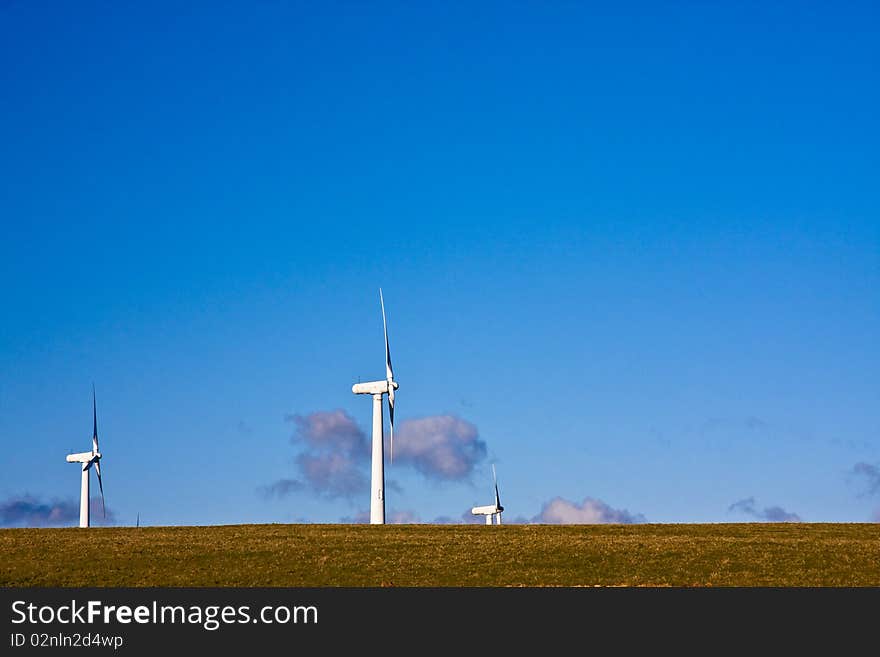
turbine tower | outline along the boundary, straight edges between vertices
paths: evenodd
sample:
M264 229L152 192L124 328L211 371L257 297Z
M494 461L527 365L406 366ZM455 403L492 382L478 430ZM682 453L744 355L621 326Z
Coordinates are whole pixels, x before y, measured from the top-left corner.
M484 515L486 518L486 525L493 525L493 519L495 519L497 525L501 525L501 515L505 508L501 504L494 463L492 467L495 498L495 504L477 507L473 507L471 511L473 515Z
M90 527L90 499L89 495L90 469L94 465L101 493L102 509L105 519L106 513L100 467L101 454L99 450L97 422L95 389L93 383L93 427L92 450L88 452L69 454L66 458L67 463L81 463L81 483L80 516L79 527L84 528Z
M388 394L390 429L390 456L393 464L393 431L395 390L399 387L393 376L383 295L380 287L380 303L382 311L385 346L386 376L385 380L354 384L351 389L354 394L370 394L373 399L372 434L371 496L370 505L370 524L385 524L384 469L384 440L383 395Z

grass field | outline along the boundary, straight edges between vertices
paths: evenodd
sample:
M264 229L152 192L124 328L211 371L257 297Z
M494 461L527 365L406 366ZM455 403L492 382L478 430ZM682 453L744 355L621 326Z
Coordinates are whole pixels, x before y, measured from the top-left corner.
M538 525L475 526L420 525L372 527L363 525L240 525L234 526L0 530L0 586L563 586L880 586L880 524L740 524L679 525L675 524L562 526Z

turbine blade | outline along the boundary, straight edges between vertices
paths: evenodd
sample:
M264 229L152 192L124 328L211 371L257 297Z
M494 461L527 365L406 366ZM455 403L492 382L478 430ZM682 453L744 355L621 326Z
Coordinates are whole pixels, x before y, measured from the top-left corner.
M389 413L391 420L393 426L394 407L395 401L395 395L393 386L389 385L388 389L388 393Z
M99 487L101 493L102 505L102 510L104 518L106 518L106 510L101 476L99 460L97 459L93 462L95 462L95 466Z
M384 306L384 301L381 288L380 289L380 302L382 310L383 322L383 327L385 343L386 367L386 378L389 383L393 380L393 371L390 353L386 318Z
M393 448L394 426L394 407L393 388L389 388L389 409L390 431L390 461L393 465Z
M93 453L97 453L99 451L98 444L98 430L97 425L96 404L95 387L93 382Z
M394 381L393 372L388 335L386 315L384 305L384 299L381 287L379 287L380 299L383 321L383 329L385 344L386 368L386 374L390 427L390 461L393 465L394 405Z
M495 468L495 464L492 465L493 475L493 480L495 492L495 502L496 508L500 508L500 498Z

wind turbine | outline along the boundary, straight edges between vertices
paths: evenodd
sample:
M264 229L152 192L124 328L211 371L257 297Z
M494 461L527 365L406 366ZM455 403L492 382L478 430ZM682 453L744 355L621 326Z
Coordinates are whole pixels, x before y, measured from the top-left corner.
M384 444L383 395L388 394L390 429L390 456L393 464L393 431L395 390L399 387L393 376L383 295L380 287L380 302L382 311L385 346L386 376L385 380L354 384L351 389L354 394L371 394L373 399L372 434L371 497L370 506L370 524L385 524L384 473Z
M471 511L472 515L486 515L486 525L493 525L493 518L497 520L496 524L501 525L501 515L505 508L501 505L499 492L494 463L492 467L495 498L495 504L477 507L473 507Z
M66 458L67 462L82 463L80 511L80 528L86 528L90 526L90 499L89 495L90 469L94 465L101 493L102 505L102 511L106 519L106 512L100 468L100 461L103 455L99 452L95 391L93 383L93 427L92 450L88 452L69 454Z

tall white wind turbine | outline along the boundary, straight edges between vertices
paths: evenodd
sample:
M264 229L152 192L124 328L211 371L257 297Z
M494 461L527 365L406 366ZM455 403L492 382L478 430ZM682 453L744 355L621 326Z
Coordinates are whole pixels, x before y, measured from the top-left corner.
M493 518L499 526L502 524L501 519L501 515L504 509L500 502L500 497L495 468L494 463L492 466L495 501L493 505L474 507L471 511L473 515L485 515L487 525L493 525Z
M354 394L371 394L373 399L372 434L371 497L370 504L370 524L385 524L384 472L384 440L383 395L388 394L390 429L390 456L393 463L393 433L395 390L399 387L393 376L383 295L380 287L380 303L382 311L385 346L386 380L354 384L351 389Z
M89 494L90 472L93 464L96 472L101 494L102 510L105 518L106 512L100 467L100 461L103 455L99 452L95 389L93 384L93 428L92 451L67 455L66 462L81 463L81 471L80 527L85 528L90 527L90 501Z

